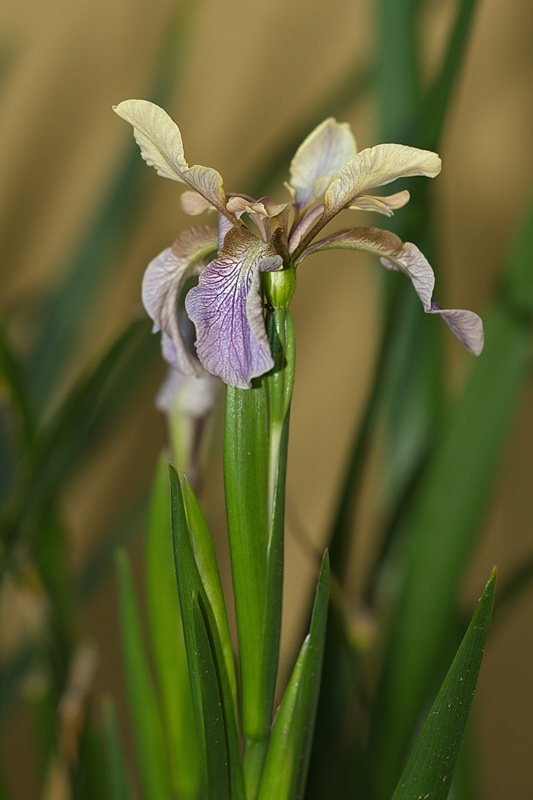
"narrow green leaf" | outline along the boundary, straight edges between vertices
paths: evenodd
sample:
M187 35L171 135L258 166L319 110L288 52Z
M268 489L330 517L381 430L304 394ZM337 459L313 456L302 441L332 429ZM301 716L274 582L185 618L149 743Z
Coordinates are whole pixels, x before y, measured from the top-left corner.
M309 634L303 643L274 723L257 800L294 800L301 798L304 792L319 690L325 635L329 594L329 560L326 552L318 580Z
M188 524L191 544L196 565L214 617L221 645L226 670L232 695L234 707L237 708L237 682L235 662L226 608L217 561L210 534L205 519L193 490L185 476L182 480L182 492Z
M118 256L144 205L146 194L141 192L142 184L147 174L137 146L129 140L127 154L111 179L107 192L92 219L88 221L87 229L71 258L65 278L48 299L44 308L42 329L33 351L29 368L35 396L42 405L51 396L60 376L66 368L103 287L111 272L122 261ZM170 7L166 24L162 25L163 37L155 66L155 71L149 97L162 106L175 90L180 77L188 42L193 28L192 23L196 4L186 0Z
M113 800L132 800L132 795L118 722L114 705L110 698L105 698L104 705L105 739L106 743L105 749L108 771L109 797Z
M0 384L5 383L13 402L14 409L18 417L20 430L19 441L21 453L27 447L31 446L33 442L37 425L37 418L28 386L19 361L8 339L4 324L0 322Z
M117 562L119 583L120 615L129 703L141 782L145 796L157 800L167 800L171 798L170 779L162 726L159 710L146 656L133 585L127 558L124 552L118 551Z
M205 698L203 696L204 671L198 652L197 631L198 621L195 616L193 599L196 598L200 605L213 657L222 705L229 758L229 769L232 800L240 800L244 798L244 785L240 760L237 713L226 667L226 662L223 651L220 632L197 566L189 532L180 483L174 468L169 468L171 491L172 525L175 564L187 657L197 724L200 735L204 765L208 757L205 748L208 734L206 728L210 721L204 717Z
M409 533L408 561L392 627L377 698L377 707L371 745L374 781L383 788L377 796L388 797L418 717L427 700L427 693L439 667L439 655L449 635L460 581L466 567L495 478L508 431L524 381L529 374L531 333L529 304L533 302L533 284L521 279L529 265L533 207L514 247L503 286L485 319L486 344L484 353L474 364L463 393L451 409L444 423L409 515L403 524ZM514 293L518 283L531 289L531 295Z
M37 437L26 476L9 502L4 523L5 535L8 542L20 535L24 523L33 529L39 528L36 518L45 513L52 502L59 488L65 482L80 459L93 444L120 404L131 398L131 388L143 373L142 367L157 348L153 337L147 337L148 323L143 320L134 322L119 334L93 368L80 379L43 430Z
M215 662L215 655L212 649L204 615L201 609L197 595L192 596L192 608L194 624L194 636L196 644L196 656L202 677L200 684L204 726L208 795L208 800L231 800L230 756L228 745L224 711Z
M463 640L433 705L393 796L393 800L417 800L428 796L434 800L444 800L448 795L453 774L477 681L492 612L496 582L496 571L494 570L488 582Z
M417 137L419 146L429 149L437 149L443 131L445 122L465 58L466 53L475 14L478 4L478 0L458 0L456 16L448 40L439 70L426 96L422 102L419 117L421 130Z
M194 712L174 568L170 513L170 501L166 458L160 457L152 489L147 545L146 576L146 590L148 619L161 702L161 714L166 740L173 787L179 800L193 800L198 797L202 779L199 742Z
M407 141L410 129L415 120L420 88L420 63L417 31L418 19L418 0L380 0L377 4L377 27L378 43L377 66L377 84L379 105L380 129L383 137L382 141Z

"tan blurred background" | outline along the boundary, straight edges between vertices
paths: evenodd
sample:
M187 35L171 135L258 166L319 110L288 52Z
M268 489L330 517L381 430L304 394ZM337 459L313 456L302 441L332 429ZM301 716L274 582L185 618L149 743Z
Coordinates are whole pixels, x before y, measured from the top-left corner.
M0 124L0 213L3 306L10 311L15 339L23 347L31 326L31 303L60 277L59 271L104 195L132 130L112 113L110 106L126 98L147 96L163 32L173 6L171 0L148 3L120 0L7 0L0 8L0 50L4 59ZM197 0L191 19L193 31L183 56L185 67L168 110L180 124L189 162L215 166L224 176L226 189L237 191L290 127L329 93L356 59L364 66L373 49L373 2L354 2ZM443 142L443 174L435 183L441 214L440 239L445 265L437 295L442 302L483 312L498 275L502 255L527 194L532 172L533 5L525 0L506 4L493 0L481 0L466 66ZM367 391L377 333L379 284L376 264L341 252L305 263L293 307L299 344L288 485L289 514L318 546L323 535L351 431ZM532 592L492 631L475 706L484 770L484 797L525 799L533 794L533 674ZM64 509L74 534L71 551L74 568L91 548L113 512L145 487L165 438L164 426L151 401L165 370L147 375L141 398L136 395L131 413L73 481ZM481 547L473 563L464 601L473 602L494 562L504 576L533 550L533 499L532 488L533 415L530 389L520 403ZM180 187L153 174L147 179L151 194L144 218L132 234L121 265L110 280L79 362L85 364L140 307L139 288L144 265L186 224L179 207ZM98 688L121 693L114 578L110 575L89 608L83 627L100 649ZM285 628L286 642L298 632L300 610L313 577L314 561L289 530L287 561L287 601L294 610ZM430 72L454 7L453 2L434 2L422 22ZM375 144L374 109L370 97L342 117L351 122L360 147ZM215 525L223 507L219 462L211 468L206 491ZM12 764L10 780L15 800L38 796L31 775ZM450 337L447 341L452 386L460 382L469 358ZM23 719L9 732L23 763L31 756ZM375 508L366 508L361 523L370 530ZM354 568L354 598L360 568Z

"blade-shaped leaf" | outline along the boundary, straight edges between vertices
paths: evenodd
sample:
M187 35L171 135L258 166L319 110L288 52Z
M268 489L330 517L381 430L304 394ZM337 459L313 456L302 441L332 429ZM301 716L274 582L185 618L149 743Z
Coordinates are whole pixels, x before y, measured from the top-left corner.
M234 656L225 603L216 557L208 527L197 499L187 479L184 477L182 483L182 492L188 524L191 544L197 568L215 619L234 705L237 709L237 681Z
M209 638L222 704L229 759L229 770L232 796L232 800L239 800L244 797L244 786L240 760L237 721L237 713L226 668L226 663L221 642L221 637L213 611L196 562L190 536L180 483L175 471L171 466L169 470L171 490L172 528L174 548L174 557L191 685L197 724L200 735L204 765L208 757L205 749L208 735L206 730L209 720L204 717L205 700L203 696L204 671L198 652L197 631L197 622L194 609L194 597L201 606L202 615Z
M194 712L174 568L170 513L170 500L166 459L162 457L159 461L152 489L149 526L147 542L146 567L148 621L161 700L161 715L167 744L173 787L180 800L192 800L198 797L202 779L198 735Z
M108 773L109 797L115 800L132 800L132 794L118 722L114 705L110 698L106 698L104 705L105 737L106 746L105 751L107 761Z
M459 583L466 567L495 478L509 427L524 382L529 373L531 332L530 309L533 304L533 286L529 267L533 228L533 205L512 251L504 284L486 317L486 349L475 363L462 394L450 409L405 524L409 534L408 559L377 696L377 709L371 744L374 780L382 789L377 796L386 798L390 793L413 728L425 703L443 645L449 636Z
M496 582L496 571L494 570L487 584L462 642L434 703L393 796L393 800L417 800L428 796L434 800L444 800L448 795L453 774L477 681L492 612Z
M118 551L117 561L120 595L120 614L129 704L133 725L133 731L139 767L140 776L145 796L164 799L171 798L170 779L160 714L146 656L131 574L125 552Z
M223 702L218 681L218 674L204 615L202 611L197 596L192 596L192 607L196 648L196 656L202 677L200 688L204 726L208 800L231 800L230 758Z
M325 553L317 585L309 633L302 646L274 723L257 800L290 800L301 798L304 792L320 682L329 594L329 558Z

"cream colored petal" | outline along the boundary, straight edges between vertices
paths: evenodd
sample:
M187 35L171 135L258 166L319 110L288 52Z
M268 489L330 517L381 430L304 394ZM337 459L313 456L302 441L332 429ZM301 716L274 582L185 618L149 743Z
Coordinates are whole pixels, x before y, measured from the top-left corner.
M358 198L349 208L353 210L369 211L379 213L388 216L392 216L394 211L406 205L410 198L410 193L405 190L392 195L380 197L364 195Z
M184 191L180 198L181 205L184 212L192 216L196 216L207 211L212 211L216 210L207 200L195 191Z
M296 206L298 210L308 205L323 195L332 179L340 168L348 161L353 158L356 152L356 143L348 123L338 123L334 118L328 118L317 127L304 141L298 149L291 163L290 172L290 186L294 190Z
M366 194L369 190L389 183L399 178L417 176L435 177L441 171L441 161L438 155L433 152L396 144L382 144L362 151L339 169L337 176L330 185L325 195L325 216L328 220L359 197Z
M225 196L222 186L222 178L218 172L211 168L197 165L189 168L185 159L181 134L177 125L163 109L149 101L132 99L122 102L112 110L133 126L135 139L140 147L142 156L147 164L154 167L159 175L188 185L204 197L207 201L221 212L225 214Z

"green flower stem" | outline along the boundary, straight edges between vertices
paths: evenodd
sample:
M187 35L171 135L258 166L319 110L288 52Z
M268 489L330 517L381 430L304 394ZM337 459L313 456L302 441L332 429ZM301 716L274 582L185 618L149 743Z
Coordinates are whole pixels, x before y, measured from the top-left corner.
M289 412L294 376L294 335L291 317L285 305L268 311L266 323L275 366L269 374L253 382L252 389L227 388L226 402L225 455L225 483L227 515L238 633L242 699L242 728L246 745L244 766L248 797L253 798L257 792L270 732L277 675L281 624L283 563L284 504Z

